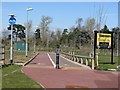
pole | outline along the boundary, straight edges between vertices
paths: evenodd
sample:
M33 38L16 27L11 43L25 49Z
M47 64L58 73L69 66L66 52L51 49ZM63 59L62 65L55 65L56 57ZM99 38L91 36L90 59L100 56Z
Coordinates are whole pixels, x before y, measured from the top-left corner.
M111 53L111 64L114 64L113 57L113 31L112 33L111 36L112 34L111 39L111 44L112 48Z
M94 54L93 52L94 58L94 62L96 59L96 32L94 32Z
M36 50L36 36L34 36L34 54Z
M119 56L119 49L118 51L119 47L118 48L119 44L118 46L119 43L119 31L117 31L117 56Z
M28 10L27 12L27 19L26 32L26 58L28 55Z
M59 53L56 53L56 69L59 69Z
M10 54L10 64L13 64L13 42L12 44L13 40L13 24L11 24L11 41Z
M60 51L57 50L56 53L56 69L60 69L59 64L59 57Z

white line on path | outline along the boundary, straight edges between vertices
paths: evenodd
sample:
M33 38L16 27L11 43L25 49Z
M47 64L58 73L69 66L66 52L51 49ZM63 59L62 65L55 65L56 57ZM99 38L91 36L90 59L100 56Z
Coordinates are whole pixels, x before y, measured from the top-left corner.
M48 56L54 67L55 69L56 66L49 54L47 53Z

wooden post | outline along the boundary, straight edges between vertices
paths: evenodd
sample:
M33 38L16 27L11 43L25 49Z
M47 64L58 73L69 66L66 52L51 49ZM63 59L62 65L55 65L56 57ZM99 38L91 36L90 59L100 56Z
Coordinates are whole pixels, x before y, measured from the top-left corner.
M78 56L77 61L79 64L79 58Z
M88 66L88 59L86 57L86 66Z
M76 57L74 55L74 61L76 61Z
M81 64L83 64L83 59L81 57Z
M4 54L3 53L4 64L5 66L5 47L3 47L3 52Z
M94 70L94 59L92 59L92 70Z
M96 53L96 63L98 67L98 62L99 56L98 58L98 53Z

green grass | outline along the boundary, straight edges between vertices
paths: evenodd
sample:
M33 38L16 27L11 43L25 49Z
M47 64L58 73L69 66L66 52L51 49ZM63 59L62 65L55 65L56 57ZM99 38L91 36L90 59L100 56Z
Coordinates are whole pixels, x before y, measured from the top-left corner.
M26 75L22 73L20 69L23 67L15 65L10 65L12 66L9 66L5 68L3 68L2 78L3 76L2 82L2 86L3 84L2 88L42 88L39 84L34 81L26 76ZM12 72L15 71L17 72Z
M115 69L118 71L120 71L120 69L117 69L116 66L118 66L119 62L118 61L118 56L115 56L113 57L114 61L115 64L111 64L111 56L109 55L99 55L99 66L95 66L101 70ZM90 55L84 53L80 54L79 53L75 53L75 55L88 56ZM91 64L91 62L89 61L90 66ZM84 60L84 62L85 62L85 61Z
M114 56L114 60L113 60L115 64L111 64L111 56L109 55L99 55L99 66L97 66L103 70L113 69L117 69L118 71L120 70L115 67L118 66L118 56Z
M6 62L6 66L7 67L3 68L2 73L2 78L3 76L2 80L3 88L42 88L40 85L28 77L23 73L21 71L22 66L15 65L7 66L7 63L8 65L10 61L9 59L10 55L9 57L10 51L8 50L5 51L5 57L6 59L5 64ZM23 63L27 61L33 57L33 55L34 57L36 53L33 53L33 51L29 51L28 53L28 57L25 56L25 51L14 51L13 56L13 62L16 63L16 62L19 63Z
M16 63L23 63L27 61L34 56L35 56L36 52L35 54L33 51L29 51L28 53L28 57L26 57L25 52L26 51L13 51L13 62ZM4 62L9 63L10 62L9 58L10 60L10 51L6 50L5 53L5 57L6 61Z

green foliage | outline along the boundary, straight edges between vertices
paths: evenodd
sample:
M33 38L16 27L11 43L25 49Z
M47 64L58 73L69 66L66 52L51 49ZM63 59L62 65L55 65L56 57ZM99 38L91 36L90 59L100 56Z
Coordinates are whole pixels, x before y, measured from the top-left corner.
M19 38L20 38L21 41L24 37L25 39L25 34L24 30L25 32L25 27L22 25L18 24L14 24L13 27L13 39L15 34L16 42L18 37ZM11 30L11 24L8 28L8 30ZM12 36L10 35L8 35L9 40L10 39L12 39L10 37Z
M104 25L104 28L100 30L103 32L109 32L109 30L107 26L108 25Z
M77 28L74 28L72 32L68 32L67 28L66 30L65 28L62 34L62 37L60 39L60 44L68 47L75 47L79 49L81 45L82 46L85 44L89 43L90 37L89 33L87 32L89 31L81 31Z

